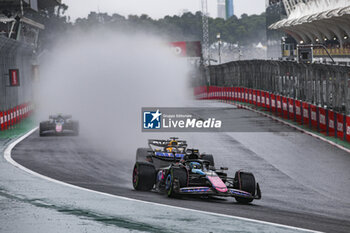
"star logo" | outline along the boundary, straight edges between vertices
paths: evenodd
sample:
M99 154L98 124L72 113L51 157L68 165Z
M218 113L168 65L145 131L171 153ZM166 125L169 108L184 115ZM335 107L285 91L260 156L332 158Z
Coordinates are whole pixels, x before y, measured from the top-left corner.
M161 118L162 114L158 108L157 111L144 111L143 114L143 128L146 129L160 129L161 127Z
M159 108L156 112L157 113L153 113L151 114L153 117L151 121L152 122L155 120L159 121L159 117L163 114L159 112Z

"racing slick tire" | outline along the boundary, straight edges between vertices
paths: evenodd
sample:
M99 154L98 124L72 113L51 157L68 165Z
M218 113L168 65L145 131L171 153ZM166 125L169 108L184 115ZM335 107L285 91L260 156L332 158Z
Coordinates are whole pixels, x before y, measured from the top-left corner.
M250 193L253 197L255 195L256 191L256 184L254 175L252 173L244 172L237 171L235 175L235 179L238 180L239 184L239 189ZM236 201L240 203L247 204L253 201L253 198L249 198L235 197Z
M152 189L155 183L156 177L156 170L153 164L148 163L144 162L136 162L134 167L132 180L133 182L133 186L135 190L144 191L148 191Z
M181 187L186 187L188 182L188 175L187 171L185 167L172 167L169 172L166 179L166 183L165 187L166 191L168 197L176 197L176 189L183 188Z
M150 148L138 148L136 154L136 161L141 162L146 162L147 160L148 155L149 157L148 152L149 150L150 152Z
M40 138L42 136L44 136L44 131L45 131L47 127L46 128L46 123L45 122L41 122L39 126L39 134Z
M209 154L203 154L201 157L202 160L206 160L210 162L210 164L209 165L214 167L215 163L214 164L214 159L213 155Z

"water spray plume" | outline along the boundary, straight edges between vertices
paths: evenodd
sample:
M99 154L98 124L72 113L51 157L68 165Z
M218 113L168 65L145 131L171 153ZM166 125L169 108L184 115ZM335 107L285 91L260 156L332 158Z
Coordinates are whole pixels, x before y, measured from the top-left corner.
M121 157L126 156L133 160L136 148L145 144L148 136L141 133L141 107L161 107L182 106L189 95L187 72L187 66L185 60L175 57L165 45L164 41L141 34L120 33L105 31L97 31L93 33L76 33L60 41L54 50L48 54L41 66L41 79L38 85L36 100L38 108L38 119L43 120L53 113L63 113L72 114L74 118L80 121L81 131L81 137L88 137L93 143L110 151L112 156Z

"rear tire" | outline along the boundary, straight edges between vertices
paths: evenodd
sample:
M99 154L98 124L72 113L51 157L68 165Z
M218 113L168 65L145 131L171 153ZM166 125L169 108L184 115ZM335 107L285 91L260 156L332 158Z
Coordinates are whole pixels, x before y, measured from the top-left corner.
M213 155L209 154L203 154L201 157L202 160L206 160L210 162L210 166L214 167L215 165Z
M155 167L151 164L150 163L136 162L134 167L132 180L133 182L133 186L135 190L144 191L148 191L152 189L155 183L156 177L156 172Z
M254 175L252 173L242 172L236 172L235 177L235 179L239 181L239 189L250 193L253 197L255 195L256 191L256 184ZM247 198L235 197L236 201L240 203L247 204L253 201L253 198Z
M39 126L39 135L40 137L44 136L44 130L46 129L45 124L46 123L41 122Z
M179 188L186 187L188 184L188 176L186 168L182 167L172 167L166 179L166 188L167 196L170 197L176 197L176 189Z

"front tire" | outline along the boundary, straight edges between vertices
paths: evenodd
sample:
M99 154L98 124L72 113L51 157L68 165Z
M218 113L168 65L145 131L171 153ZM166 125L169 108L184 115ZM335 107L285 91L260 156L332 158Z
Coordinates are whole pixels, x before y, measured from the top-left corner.
M253 197L255 195L256 191L256 184L254 175L252 173L242 172L237 171L235 175L235 179L238 180L239 184L239 189L250 193ZM247 204L253 201L253 198L249 198L235 197L236 201L240 203Z
M155 183L156 177L156 172L155 168L152 164L148 163L140 162L136 162L134 167L132 180L134 189L140 191L148 191L152 189Z
M176 193L177 189L179 189L188 185L188 176L186 168L182 167L172 167L169 172L166 179L166 184L165 186L168 198L169 197L176 197Z

